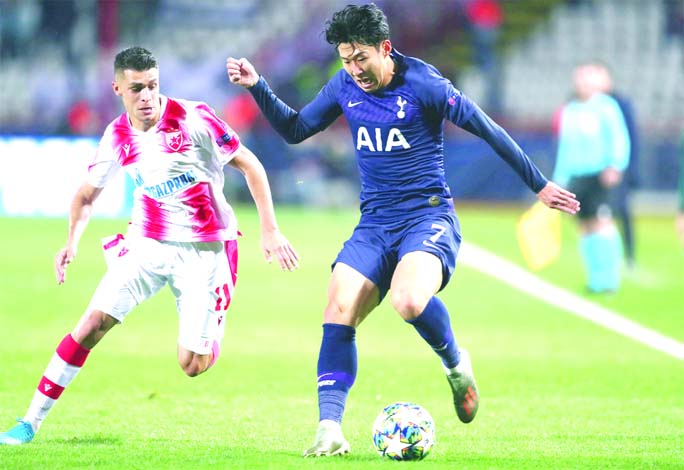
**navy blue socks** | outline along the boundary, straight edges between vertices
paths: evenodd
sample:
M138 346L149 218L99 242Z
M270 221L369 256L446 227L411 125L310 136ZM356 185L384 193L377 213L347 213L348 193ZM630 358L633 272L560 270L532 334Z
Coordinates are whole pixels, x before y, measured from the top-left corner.
M342 418L348 393L355 380L357 372L357 355L355 341L355 328L350 326L328 323L324 323L323 328L323 336L319 356L317 369L318 373L318 391L319 413L320 420L331 420L341 423Z
M318 377L317 382L318 388L319 420L330 420L341 423L348 393L355 380L357 372L357 354L355 342L355 328L350 326L328 323L324 323L323 328L323 335L317 367ZM457 366L460 359L457 345L453 335L448 312L445 305L436 297L432 297L421 314L413 320L408 321L440 357L445 367L451 369Z
M407 322L413 325L420 335L432 348L440 357L445 367L451 369L457 366L460 359L457 345L452 332L449 315L445 305L439 298L433 296L430 300L421 314L414 319Z

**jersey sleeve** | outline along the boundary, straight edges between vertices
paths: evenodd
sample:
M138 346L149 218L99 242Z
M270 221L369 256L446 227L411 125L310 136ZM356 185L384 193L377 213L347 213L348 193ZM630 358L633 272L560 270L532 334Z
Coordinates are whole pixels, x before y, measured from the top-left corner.
M466 96L454 87L452 83L441 75L434 67L426 64L426 69L422 78L418 77L421 81L423 85L421 92L424 101L430 113L441 119L446 119L461 128L474 112L474 103Z
M528 187L537 194L549 182L513 139L471 100L457 89L432 66L426 64L426 69L421 73L422 77L420 94L423 98L429 114L440 120L445 119L486 141L496 152L523 180Z
M525 183L533 192L537 193L543 189L549 181L547 179L508 133L496 123L483 111L474 103L472 102L473 112L468 119L461 127L467 131L485 140L496 152L521 178Z
M226 122L219 118L211 107L204 103L199 103L195 109L204 130L201 134L200 139L201 145L213 152L217 155L222 165L224 165L232 159L235 152L240 146L240 140L238 135Z
M298 112L285 103L273 92L264 78L260 77L259 81L249 90L263 113L273 128L290 144L298 143L328 127L335 119L341 115L342 111L337 102L336 97L339 86L339 73L322 88L315 98Z
M88 168L88 174L85 180L91 185L98 188L103 188L116 174L121 167L118 156L112 145L112 141L111 134L108 129L100 140L95 156Z

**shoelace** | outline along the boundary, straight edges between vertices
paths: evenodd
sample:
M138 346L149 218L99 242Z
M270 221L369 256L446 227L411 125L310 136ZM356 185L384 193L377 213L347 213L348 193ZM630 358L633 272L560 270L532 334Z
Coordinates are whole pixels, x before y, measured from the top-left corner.
M16 418L16 422L17 422L23 425L20 429L21 429L23 435L25 436L29 436L31 434L27 431L26 426L28 426L32 433L32 428L29 423L20 418Z

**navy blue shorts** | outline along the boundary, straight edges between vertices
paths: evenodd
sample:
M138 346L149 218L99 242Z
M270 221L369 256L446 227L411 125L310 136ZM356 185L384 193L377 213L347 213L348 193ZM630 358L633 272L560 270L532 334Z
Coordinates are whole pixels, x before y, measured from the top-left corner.
M610 200L612 188L606 188L601 182L599 173L594 175L580 176L572 177L568 185L568 189L576 194L577 200L579 200L581 205L581 210L577 213L577 217L581 220L586 220L598 217L601 211L609 210L610 206Z
M355 269L376 285L379 291L379 300L383 299L390 287L392 277L398 262L405 254L415 251L422 251L434 254L441 260L443 278L440 290L446 286L455 268L456 260L461 241L460 226L458 219L454 213L438 213L390 225L364 222L363 216L350 238L345 243L332 266L341 262Z

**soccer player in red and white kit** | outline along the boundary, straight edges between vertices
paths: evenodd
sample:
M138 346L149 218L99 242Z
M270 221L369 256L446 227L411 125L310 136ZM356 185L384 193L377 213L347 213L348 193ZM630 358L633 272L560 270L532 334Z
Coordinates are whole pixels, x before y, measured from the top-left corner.
M134 203L127 235L111 237L103 245L108 268L76 328L60 342L42 377L26 414L12 429L0 435L0 444L24 444L32 440L50 409L83 365L91 350L113 326L123 321L132 309L168 284L176 299L179 320L178 361L187 376L197 376L213 365L218 356L225 323L224 316L233 294L237 273L237 223L232 209L223 196L225 163L243 173L259 214L262 234L261 247L268 262L275 256L282 269L291 270L298 268L298 254L278 229L266 172L256 156L240 142L239 137L205 103L169 98L159 93L159 72L156 60L145 48L131 47L120 52L115 58L113 90L121 99L126 111L106 128L86 180L78 190L71 204L67 245L57 253L54 264L58 284L65 282L66 266L74 260L79 240L87 225L93 203L111 177L123 167L135 182Z

